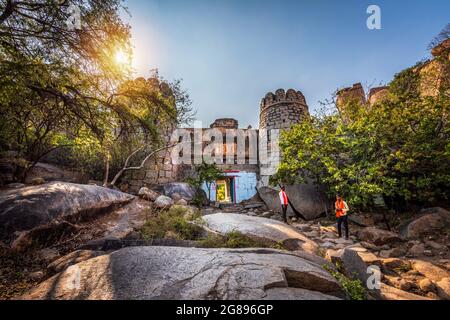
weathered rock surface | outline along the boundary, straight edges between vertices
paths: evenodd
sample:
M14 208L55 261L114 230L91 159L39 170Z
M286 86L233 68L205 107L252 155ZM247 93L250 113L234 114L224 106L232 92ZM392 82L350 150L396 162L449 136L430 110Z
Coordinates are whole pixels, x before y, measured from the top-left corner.
M363 229L358 232L358 238L362 241L366 242L370 242L376 245L381 245L393 243L402 241L402 240L399 234L390 231L379 229L375 227L368 227Z
M264 249L206 249L163 247L135 247L126 248L79 263L45 281L22 297L24 299L192 299L331 299L345 296L336 280L320 266L295 255L276 250Z
M436 283L437 293L438 295L441 299L450 300L450 277L448 277L442 279Z
M439 281L443 279L443 278L450 277L450 273L447 271L429 262L421 260L412 260L411 263L412 268L416 271L420 273L427 278L434 281Z
M396 269L402 268L403 269L411 269L411 265L409 262L409 261L396 258L387 258L389 259L384 259L380 262L382 262L383 271L393 271Z
M185 199L181 199L175 202L177 203L174 204L182 206L187 206L188 204L188 203Z
M22 183L11 183L5 186L9 189L17 189L24 188L26 185Z
M196 192L195 188L189 184L187 183L179 182L176 182L172 183L168 183L163 185L164 195L172 198L172 197L175 193L179 195L182 198L188 201L191 201L194 196L195 196Z
M381 299L386 300L429 300L431 299L425 297L413 294L382 283L381 282L381 287L379 291L379 293L381 297Z
M153 201L155 201L160 195L156 192L146 187L142 187L138 192L138 196L146 200Z
M421 244L416 244L411 247L408 251L408 255L413 257L417 257L423 255L425 250L425 248L424 244L420 243Z
M343 266L346 272L349 277L353 277L354 275L365 284L370 275L367 271L367 267L374 265L380 267L381 263L380 259L373 254L369 252L364 248L355 246L356 247L348 247L343 250L341 258Z
M64 220L74 222L82 220L87 220L100 214L120 207L133 200L134 196L117 191L101 187L88 185L83 185L61 182L53 182L47 184L22 188L18 190L4 192L0 196L0 238L9 242L15 239L18 233L31 230L38 227L48 224L52 222Z
M294 228L284 223L270 219L230 213L218 213L214 214L203 216L208 228L218 233L225 234L234 231L238 231L250 237L260 241L264 241L270 243L282 243L288 248L294 250L302 249L309 252L316 252L318 247L316 243L311 240Z
M162 195L157 198L154 203L158 208L167 208L173 205L174 205L174 200L171 198L167 196Z
M176 192L174 193L171 194L173 195L169 196L176 202L180 200L182 200L182 198L180 194Z
M304 215L306 219L313 219L318 217L324 213L330 206L324 195L318 191L316 187L312 184L304 184L300 185L291 185L286 187L286 192L290 200L296 209ZM275 212L281 213L281 207L278 193L279 191L270 187L262 187L257 190L259 195L269 209ZM291 217L295 215L290 206L289 205L287 214Z
M436 291L436 287L433 282L429 279L428 278L424 278L419 282L419 286L422 291L427 293L430 292L434 292Z
M450 212L444 209L440 208L430 208L421 211L425 214L415 219L402 228L402 235L410 239L419 238L425 235L450 227Z
M25 183L37 184L32 182L36 179L42 179L49 182L52 181L60 181L76 183L87 183L90 178L84 175L79 172L72 170L67 170L51 164L38 162L30 171L27 175Z
M62 271L70 266L78 263L104 254L105 253L101 251L83 250L76 250L58 259L47 266L47 269L50 274L54 274Z

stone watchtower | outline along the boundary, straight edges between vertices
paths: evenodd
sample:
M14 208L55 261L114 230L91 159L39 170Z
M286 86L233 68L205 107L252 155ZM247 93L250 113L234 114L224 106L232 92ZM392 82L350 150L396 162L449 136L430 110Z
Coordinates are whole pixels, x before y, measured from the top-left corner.
M286 93L284 89L278 89L274 94L271 92L267 93L265 97L261 100L260 109L260 115L259 128L268 130L273 129L288 129L292 124L300 123L303 118L309 114L308 109L304 95L300 91L296 91L292 89L288 89Z
M305 117L309 115L308 107L304 96L301 92L290 89L286 91L283 89L278 89L274 94L270 92L261 100L260 109L260 119L259 124L260 134L260 186L268 185L269 179L271 175L275 174L280 161L280 155L277 142L278 138L275 131L278 130L289 129L292 125L300 123ZM267 163L262 163L261 158L262 148L267 145L267 155L269 159Z

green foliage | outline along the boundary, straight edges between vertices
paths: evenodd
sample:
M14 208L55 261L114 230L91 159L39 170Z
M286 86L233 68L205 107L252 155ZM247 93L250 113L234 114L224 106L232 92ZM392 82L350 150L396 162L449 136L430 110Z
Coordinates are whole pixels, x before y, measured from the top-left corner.
M186 181L192 185L196 187L201 187L202 183L207 183L211 184L219 179L223 178L223 172L214 164L209 164L203 161L203 163L194 167L196 175L195 177L189 177Z
M198 188L191 201L191 204L198 207L202 207L204 205L206 198L202 190Z
M189 207L180 206L174 205L168 210L148 219L140 231L142 237L147 240L154 239L170 238L180 240L187 240L198 241L199 247L210 248L257 248L272 247L267 244L253 239L237 231L233 231L223 236L209 233L205 238L202 226L204 222L201 218L200 212Z
M181 206L172 206L168 211L162 212L157 216L149 218L140 231L141 234L144 239L156 239L169 237L181 240L196 240L202 235L203 231L201 225L201 216L199 212L189 208Z
M339 272L334 270L327 265L324 265L323 268L329 272L339 283L348 297L352 300L366 300L366 291L361 281L357 279L353 280L347 277L343 274Z
M175 123L189 121L191 112L189 95L181 89L180 80L171 83L162 79L156 71L147 79L139 78L132 81L130 66L118 64L113 57L119 50L131 55L130 27L121 20L119 12L122 7L120 0L93 0L88 2L79 0L70 0L60 4L54 1L43 1L37 4L32 1L22 1L19 5L12 3L14 10L6 10L0 19L0 93L0 149L18 151L20 156L29 161L29 166L45 157L66 165L75 165L95 176L102 176L102 167L108 165L112 171L122 166L126 157L139 146L148 145L154 148L159 145L161 132ZM72 3L81 9L82 30L73 30L67 27L68 13L66 9Z
M374 195L380 194L396 202L404 203L409 202L430 204L448 200L450 196L450 129L448 118L450 111L450 97L443 95L436 97L421 97L416 94L417 84L417 75L410 69L399 74L392 83L389 97L372 107L351 105L351 117L345 112L321 117L312 117L282 133L280 142L283 158L277 173L272 179L272 183L282 182L301 182L312 180L325 186L331 197L337 192L343 194L351 205L361 207L372 207Z
M201 247L210 248L263 248L268 246L260 242L256 241L249 237L235 230L223 236L217 235L209 234L206 238L199 241Z
M209 164L203 161L203 163L194 167L195 173L195 177L190 177L186 179L186 182L197 188L201 193L200 189L203 183L205 183L208 190L208 199L210 199L210 189L212 184L218 180L224 178L223 172L214 164ZM203 198L201 194L197 194L195 198L199 200Z
M422 61L413 67L405 69L399 73L395 76L393 81L389 84L389 90L396 96L408 99L417 98L419 94L420 74L416 71L423 66Z

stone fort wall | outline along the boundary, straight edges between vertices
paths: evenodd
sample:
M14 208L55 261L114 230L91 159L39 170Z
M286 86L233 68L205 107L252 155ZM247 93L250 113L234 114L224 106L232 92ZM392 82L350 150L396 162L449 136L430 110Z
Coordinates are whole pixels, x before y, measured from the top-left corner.
M260 129L288 129L294 124L300 123L309 113L304 95L300 91L279 89L275 93L269 92L262 100L260 106ZM160 152L154 157L148 160L144 168L138 171L127 173L122 180L120 188L136 194L142 186L152 187L166 183L183 181L195 173L192 165L172 163L172 148ZM245 164L238 163L237 146L237 140L230 149L224 136L229 129L238 129L238 121L231 118L217 119L209 128L201 130L218 129L223 135L224 151L230 153L234 156L234 163L226 163L226 156L224 156L223 163L217 166L224 171L235 171L256 173L258 181L264 181L258 185L267 185L269 176L275 171L280 159L280 154L271 148L271 139L260 141L259 130L255 129L240 129L246 134L257 135L257 144L266 142L271 162L262 166L258 161L259 149L256 150L256 159L250 156L248 139L246 143ZM167 130L165 137L165 144L170 146L171 130ZM194 128L189 128L192 146L191 150L194 150ZM210 142L204 142L202 148L206 147Z

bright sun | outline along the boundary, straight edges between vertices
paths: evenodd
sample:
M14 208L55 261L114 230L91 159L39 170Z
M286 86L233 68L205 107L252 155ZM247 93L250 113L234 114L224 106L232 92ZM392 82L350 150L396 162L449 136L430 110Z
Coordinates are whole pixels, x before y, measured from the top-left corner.
M117 64L122 64L120 65L127 64L129 59L128 60L128 55L123 51L122 50L118 50L115 55L115 60Z

